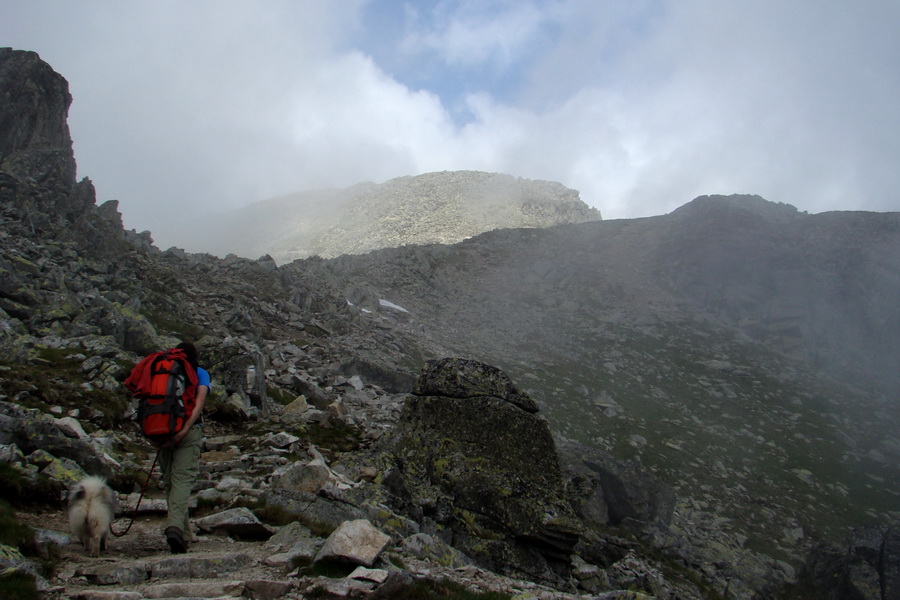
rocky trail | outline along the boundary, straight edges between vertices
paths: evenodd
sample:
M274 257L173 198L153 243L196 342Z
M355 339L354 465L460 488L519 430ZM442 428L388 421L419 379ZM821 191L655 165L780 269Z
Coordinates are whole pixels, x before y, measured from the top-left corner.
M263 525L248 511L237 509L216 510L194 519L187 554L171 554L162 533L165 526L165 503L155 475L135 518L133 510L138 494L120 495L120 507L112 530L123 536L110 536L105 551L93 558L68 532L68 521L64 510L20 513L20 520L39 532L55 546L55 576L48 582L41 597L53 600L112 600L217 598L290 599L315 598L395 598L418 581L448 581L471 594L487 594L490 598L509 597L533 600L572 600L630 598L651 598L641 593L571 594L529 582L507 578L469 564L445 565L422 559L423 546L407 543L391 545L370 569L353 561L332 562L323 574L306 574L326 540L295 522L282 527ZM230 493L247 492L246 483L261 476L258 464L282 462L274 451L260 462L262 451L253 461L250 456L236 461L215 460L216 456L207 453L210 462L204 463L196 489L208 498L218 487ZM198 514L195 500L191 514ZM239 465L257 464L249 469ZM214 438L209 446L217 447Z

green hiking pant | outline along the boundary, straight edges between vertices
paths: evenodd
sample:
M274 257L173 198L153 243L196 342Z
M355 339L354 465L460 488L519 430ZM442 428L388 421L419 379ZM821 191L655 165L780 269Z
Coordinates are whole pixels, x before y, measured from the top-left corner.
M182 530L186 535L190 532L188 520L188 507L190 494L199 472L199 460L202 448L203 436L201 427L194 426L176 447L165 447L160 451L159 460L162 472L162 481L165 488L168 510L166 527L174 526Z

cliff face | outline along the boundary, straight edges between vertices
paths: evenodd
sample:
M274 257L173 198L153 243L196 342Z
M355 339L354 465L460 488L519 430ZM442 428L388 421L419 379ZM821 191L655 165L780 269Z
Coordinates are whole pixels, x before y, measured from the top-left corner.
M72 101L66 80L45 63L33 52L20 52L7 48L0 48L0 78L7 83L0 98L3 108L0 118L0 131L6 132L0 141L0 158L4 170L15 176L30 177L40 182L57 184L63 188L70 187L75 183L76 168L67 121L68 109Z

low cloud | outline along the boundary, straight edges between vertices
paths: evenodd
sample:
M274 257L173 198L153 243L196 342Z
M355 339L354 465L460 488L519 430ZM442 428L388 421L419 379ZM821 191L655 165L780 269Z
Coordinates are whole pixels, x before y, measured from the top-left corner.
M591 0L527 2L455 0L430 3L325 1L246 3L201 1L188 3L23 2L0 0L0 37L15 48L35 50L69 81L74 102L69 115L80 175L93 178L101 201L118 198L128 227L152 230L160 244L177 243L168 230L173 214L188 214L202 224L202 215L305 189L343 186L436 170L477 169L558 181L577 190L608 219L664 214L702 193L754 193L813 212L836 209L899 210L900 175L893 164L900 151L900 117L893 105L900 89L900 4L889 2L854 4L799 1L598 2Z

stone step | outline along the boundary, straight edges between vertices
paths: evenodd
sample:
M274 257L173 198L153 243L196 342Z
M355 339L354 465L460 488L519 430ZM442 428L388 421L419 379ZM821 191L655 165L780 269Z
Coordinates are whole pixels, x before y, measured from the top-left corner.
M250 597L259 600L274 600L282 597L294 589L295 583L287 580L198 580L183 582L146 584L126 590L114 589L93 589L68 590L65 597L80 600L133 600L146 599L167 600L196 598L208 599Z
M114 559L82 566L76 571L76 576L82 577L91 584L108 585L125 585L141 583L153 579L199 579L220 577L256 565L257 561L251 554L243 552L231 552L227 553L194 553L151 559L122 560Z
M295 583L281 578L281 574L262 564L252 552L236 551L232 552L202 552L142 559L126 559L110 558L81 565L69 579L60 598L76 598L84 600L130 600L136 598L218 598L249 597L275 600L287 594ZM260 574L266 571L276 576L268 579L260 578ZM259 544L247 544L247 548L259 548Z

